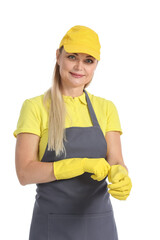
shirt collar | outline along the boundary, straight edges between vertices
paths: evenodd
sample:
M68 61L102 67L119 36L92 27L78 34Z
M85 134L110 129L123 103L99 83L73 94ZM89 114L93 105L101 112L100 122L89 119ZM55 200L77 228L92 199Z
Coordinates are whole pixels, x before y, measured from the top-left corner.
M87 105L86 96L84 91L83 94L77 97L74 97L74 98L71 96L62 95L65 102L73 101L73 102L77 101L81 101L83 104Z

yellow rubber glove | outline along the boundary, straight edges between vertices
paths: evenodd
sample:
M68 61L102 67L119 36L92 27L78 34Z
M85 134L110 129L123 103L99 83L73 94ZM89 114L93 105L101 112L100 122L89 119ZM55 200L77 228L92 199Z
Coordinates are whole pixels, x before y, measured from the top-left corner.
M53 162L54 174L56 179L58 180L63 179L67 179L75 177L83 174L84 172L93 173L93 175L91 175L91 179L92 178L95 180L101 181L102 180L108 175L108 171L110 168L110 166L104 158L72 158L70 159L66 159L55 162Z
M109 184L108 187L111 190L107 191L115 198L121 200L126 200L130 193L132 187L132 183L130 177L128 176L128 172L123 166L119 165L112 165L108 174L108 180L113 184Z
M102 180L107 176L110 169L110 166L107 161L103 158L98 158L96 159L85 159L84 162L84 168L85 172L94 173L91 177L93 180L101 181Z

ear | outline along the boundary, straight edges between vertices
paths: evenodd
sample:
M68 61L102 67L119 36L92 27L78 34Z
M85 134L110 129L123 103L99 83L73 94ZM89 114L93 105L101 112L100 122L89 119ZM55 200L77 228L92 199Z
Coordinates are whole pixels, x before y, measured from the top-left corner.
M59 59L60 53L58 48L56 51L56 57L57 63L59 66Z

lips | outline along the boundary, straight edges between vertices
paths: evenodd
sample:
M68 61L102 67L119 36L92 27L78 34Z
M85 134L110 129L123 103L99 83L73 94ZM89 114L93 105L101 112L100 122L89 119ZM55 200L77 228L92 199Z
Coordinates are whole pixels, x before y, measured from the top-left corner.
M73 77L80 78L84 76L84 75L71 72L70 73Z

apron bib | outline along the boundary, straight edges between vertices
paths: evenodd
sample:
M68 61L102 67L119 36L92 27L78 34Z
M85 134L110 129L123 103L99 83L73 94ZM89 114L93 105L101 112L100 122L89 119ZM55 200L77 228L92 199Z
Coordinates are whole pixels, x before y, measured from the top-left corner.
M58 180L52 182L37 184L37 192L33 212L32 220L30 228L30 233L29 240L118 240L117 231L112 207L107 187L106 178L101 181L92 180L91 173L85 173L81 175L70 179ZM54 151L48 151L48 143L43 157L41 162L52 162L70 158L106 158L107 150L107 143L98 122L87 92L84 90L86 97L88 108L93 126L89 127L74 127L66 128L66 139L68 140L63 142L66 150L66 157L64 153L57 157Z

